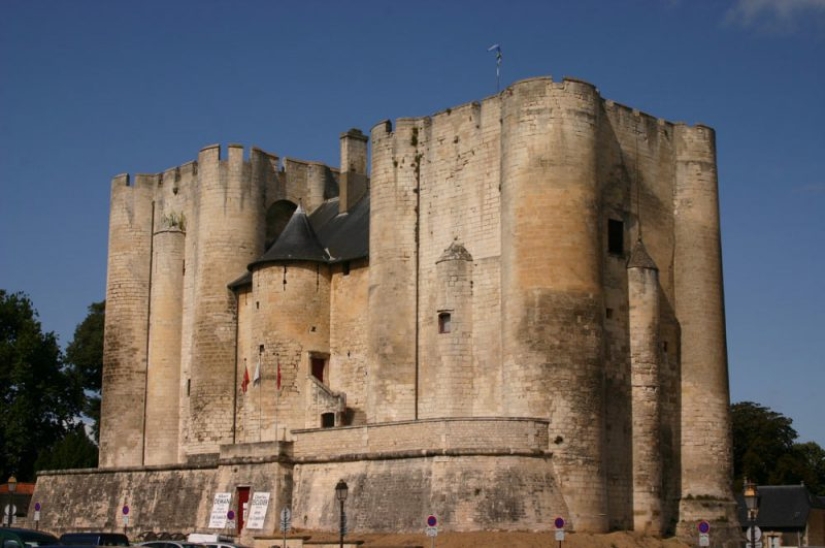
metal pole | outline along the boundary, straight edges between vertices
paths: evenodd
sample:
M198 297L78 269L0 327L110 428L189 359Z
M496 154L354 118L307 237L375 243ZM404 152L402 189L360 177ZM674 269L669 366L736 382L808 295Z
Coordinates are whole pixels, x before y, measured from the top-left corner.
M344 508L344 500L340 500L340 548L343 548L344 538L345 519Z
M755 517L753 511L749 511L750 522L751 524L749 534L750 532L750 548L756 548L755 543Z

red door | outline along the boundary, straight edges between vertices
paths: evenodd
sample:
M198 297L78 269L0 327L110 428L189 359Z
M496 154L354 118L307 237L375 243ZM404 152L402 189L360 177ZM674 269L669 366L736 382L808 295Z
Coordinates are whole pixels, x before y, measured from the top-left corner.
M239 536L244 527L246 514L247 514L250 491L250 487L238 487L237 490L238 511L237 512L238 516L237 525L237 533Z

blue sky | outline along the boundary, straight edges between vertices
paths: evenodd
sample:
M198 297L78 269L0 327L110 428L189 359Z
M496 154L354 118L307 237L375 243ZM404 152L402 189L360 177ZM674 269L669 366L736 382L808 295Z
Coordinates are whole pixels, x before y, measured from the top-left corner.
M603 96L667 120L707 124L717 130L731 396L733 401L753 400L791 418L801 440L825 443L825 91L825 0L508 1L504 2L394 1L65 1L1 0L0 17L0 289L27 292L39 312L44 331L55 331L65 346L91 303L105 298L109 185L116 173L154 173L195 159L200 148L214 143L256 146L280 155L338 164L338 134L354 126L366 130L384 119L425 115L491 95L496 92L494 42L503 47L502 86L534 75L573 76L596 84Z

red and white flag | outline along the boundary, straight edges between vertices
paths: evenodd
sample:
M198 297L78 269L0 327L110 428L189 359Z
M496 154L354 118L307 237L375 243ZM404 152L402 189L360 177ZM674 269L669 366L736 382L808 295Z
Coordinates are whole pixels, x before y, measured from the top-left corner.
M247 392L248 386L250 382L249 371L248 373L248 368L245 367L242 383L241 384L242 392L245 393Z
M259 354L259 358L258 361L252 382L253 382L253 385L258 385L261 381L261 358Z

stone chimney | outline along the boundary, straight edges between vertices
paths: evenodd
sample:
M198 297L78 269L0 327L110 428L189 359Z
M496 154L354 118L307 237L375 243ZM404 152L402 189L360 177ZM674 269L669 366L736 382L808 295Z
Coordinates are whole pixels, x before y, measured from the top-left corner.
M340 135L341 148L341 159L339 189L339 213L345 213L362 198L368 188L367 167L367 149L368 137L360 130L354 128Z

